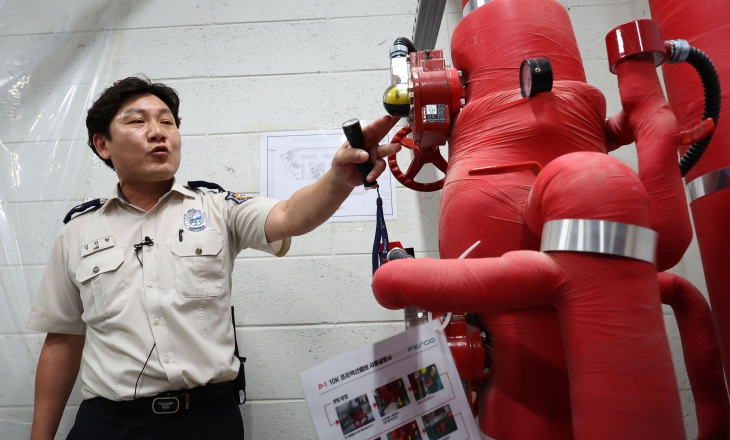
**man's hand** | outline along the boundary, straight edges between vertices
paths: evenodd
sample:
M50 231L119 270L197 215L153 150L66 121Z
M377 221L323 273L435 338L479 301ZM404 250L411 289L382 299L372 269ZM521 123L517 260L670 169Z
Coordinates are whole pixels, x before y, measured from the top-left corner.
M331 169L324 174L318 181L295 192L290 199L277 204L270 212L265 224L265 233L269 244L287 237L304 234L314 229L330 218L355 187L363 184L356 164L371 160L374 165L373 170L367 175L367 180L373 182L384 170L386 165L383 158L400 150L400 144L393 144L378 146L379 142L397 122L398 118L384 115L362 129L366 146L371 154L350 146L346 141L334 156Z
M363 128L363 134L366 146L369 150L369 154L362 150L350 146L348 142L344 143L334 156L331 170L336 181L345 183L352 187L358 186L363 184L356 165L370 160L374 167L367 177L368 182L375 181L385 169L386 163L384 158L391 154L397 153L401 148L401 144L390 144L379 146L379 141L384 138L400 118L389 116L382 116Z

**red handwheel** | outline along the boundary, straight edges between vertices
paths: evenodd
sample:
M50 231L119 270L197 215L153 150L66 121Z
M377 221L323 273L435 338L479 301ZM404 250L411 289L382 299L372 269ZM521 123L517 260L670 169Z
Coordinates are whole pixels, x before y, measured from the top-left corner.
M432 163L441 171L446 173L447 167L447 162L440 153L438 146L431 148L424 148L415 144L412 138L405 137L412 132L411 126L404 126L393 138L391 143L398 143L414 152L414 159L405 174L399 168L396 158L396 154L388 155L388 163L394 177L405 186L416 191L427 192L436 191L442 189L445 178L429 183L421 183L414 180L416 176L422 168L424 164Z
M353 423L356 428L359 428L365 425L368 419L368 415L364 412L358 412L353 419Z

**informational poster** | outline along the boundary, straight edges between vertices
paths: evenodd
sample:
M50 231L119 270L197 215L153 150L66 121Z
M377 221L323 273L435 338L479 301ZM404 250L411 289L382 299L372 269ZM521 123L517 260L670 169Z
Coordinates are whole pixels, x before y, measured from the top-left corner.
M435 320L335 359L299 374L319 440L477 440L481 438L444 334L441 330L439 321Z
M261 155L260 190L262 195L279 200L287 200L296 191L317 181L331 166L332 159L337 151L346 140L342 130L323 130L261 133ZM375 220L377 192L372 189L366 190L364 186L357 186L330 220L335 221ZM377 180L386 220L397 218L395 179L386 165L386 169ZM379 143L386 144L393 137L389 135Z

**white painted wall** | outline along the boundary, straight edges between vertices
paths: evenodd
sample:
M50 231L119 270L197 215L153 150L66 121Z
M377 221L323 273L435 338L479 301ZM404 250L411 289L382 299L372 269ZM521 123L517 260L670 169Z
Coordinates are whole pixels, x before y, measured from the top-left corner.
M29 84L17 86L14 96L7 84L2 86L4 105L19 96L8 125L0 127L0 232L6 254L0 260L0 357L0 438L27 439L32 412L32 379L43 336L23 329L23 323L63 214L81 199L107 195L116 180L114 174L93 157L85 145L83 121L87 100L117 79L140 72L179 90L182 102L183 161L179 178L213 180L228 189L251 194L259 193L259 131L334 128L353 116L367 121L383 114L380 98L388 82L388 49L394 38L411 34L417 0L276 0L267 2L248 0L140 0L108 1L79 0L73 5L48 0L0 1L0 48L39 46L49 50L12 54L12 58L40 67L28 72ZM374 222L327 223L306 236L296 239L287 257L277 260L249 250L240 255L234 273L233 300L237 313L239 343L248 360L249 402L243 408L247 439L316 438L296 373L402 330L401 312L385 310L375 302L370 291L370 251L374 230ZM616 78L608 71L603 37L615 25L649 15L646 0L560 0L570 12L589 81L606 94L609 116L620 109ZM416 249L420 256L437 256L437 215L440 193L418 193L398 187L399 219L388 223L390 237ZM664 311L680 385L688 436L696 436L697 428L676 326L670 310ZM705 290L696 242L675 270ZM437 47L448 51L451 33L461 18L460 0L449 0ZM77 383L56 438L66 438L81 399ZM39 120L51 125L61 117L56 136L36 136ZM635 167L637 158L629 146L614 154ZM41 109L61 109L38 118Z

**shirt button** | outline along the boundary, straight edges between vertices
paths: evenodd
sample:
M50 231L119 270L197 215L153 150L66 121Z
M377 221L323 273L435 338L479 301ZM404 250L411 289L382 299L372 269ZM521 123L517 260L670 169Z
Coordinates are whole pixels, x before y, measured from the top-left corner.
M153 287L153 283L151 282L149 282L148 285L148 287Z
M165 363L169 363L170 361L168 357L165 357L164 359Z
M157 325L159 325L159 319L157 318L154 319L154 324Z
M93 273L98 273L100 269L98 268L100 267L96 266L92 269Z
M196 255L200 255L202 254L202 250L201 248L197 248L195 251Z

